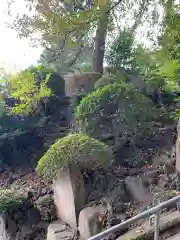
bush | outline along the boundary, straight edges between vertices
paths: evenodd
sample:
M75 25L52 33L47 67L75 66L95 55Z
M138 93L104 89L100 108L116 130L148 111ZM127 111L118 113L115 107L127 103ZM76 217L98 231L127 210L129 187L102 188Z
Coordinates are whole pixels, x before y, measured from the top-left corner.
M97 140L85 135L79 134L72 134L60 139L54 144L50 148L45 154L38 162L37 171L38 174L46 179L51 180L56 177L57 173L61 170L67 169L71 164L78 165L83 168L103 168L107 167L111 163L113 159L113 155L111 149L103 143Z
M22 207L27 201L27 197L22 193L18 191L16 191L9 189L2 189L4 190L0 190L0 213L4 212L8 212L12 210L15 210Z
M110 84L98 89L94 92L83 98L78 106L77 106L75 114L76 119L81 131L93 137L100 137L109 134L123 138L129 136L131 140L140 133L148 128L148 121L152 120L155 115L156 117L156 109L153 104L152 101L136 90L133 85L129 84L121 83L123 84L113 83L115 84Z

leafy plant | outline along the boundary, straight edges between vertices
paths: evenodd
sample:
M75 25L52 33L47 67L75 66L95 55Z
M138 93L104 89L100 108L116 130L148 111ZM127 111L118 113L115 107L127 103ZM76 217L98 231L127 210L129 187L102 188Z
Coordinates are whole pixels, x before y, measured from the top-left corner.
M43 98L48 97L51 95L51 91L47 86L48 81L50 76L50 74L46 75L45 81L38 83L36 77L33 72L32 72L28 69L26 69L14 75L11 75L7 80L9 84L10 92L10 97L15 99L18 101L17 102L14 107L10 108L10 113L16 115L27 115L32 114L37 111L38 111L38 105Z
M14 210L20 208L24 205L27 200L27 198L22 192L16 191L9 189L2 189L4 190L0 190L0 213L4 212L8 212L10 210Z
M121 32L120 33L116 39L114 40L107 51L106 56L106 60L108 64L108 65L112 66L116 69L120 69L122 67L128 68L131 66L134 55L133 48L134 38L132 34L128 31L125 31L125 30Z
M46 179L51 180L56 177L57 174L61 171L68 168L70 164L74 165L78 165L83 168L103 168L108 166L112 163L113 159L113 155L111 149L103 143L86 135L80 134L72 134L60 139L54 144L50 148L45 154L38 162L37 171L38 175L43 177Z

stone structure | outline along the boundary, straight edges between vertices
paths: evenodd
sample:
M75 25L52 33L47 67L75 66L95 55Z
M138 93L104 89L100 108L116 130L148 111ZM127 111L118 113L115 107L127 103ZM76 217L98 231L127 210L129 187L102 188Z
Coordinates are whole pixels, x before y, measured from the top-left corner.
M63 172L59 175L58 179L54 181L53 185L54 195L54 201L57 208L57 213L60 219L64 222L68 224L71 228L76 229L77 229L77 222L80 211L82 210L85 204L85 200L86 196L85 191L83 178L77 169L72 168L74 169L69 169L69 171Z
M0 240L8 240L8 238L5 226L5 221L3 217L1 215L0 217Z
M178 137L177 135L176 146L176 169L179 173L180 171L180 119L179 122L177 129Z
M125 179L125 183L126 187L132 198L134 200L138 202L144 202L148 201L151 197L151 195L149 191L145 186L143 180L139 177L140 178L136 177L128 177Z
M79 218L79 225L78 223L80 235L83 240L87 239L94 235L95 235L102 231L102 216L105 215L106 209L101 205L99 205L95 207L87 207L83 209L80 213Z
M73 232L65 226L66 225L61 223L63 222L57 221L52 223L51 223L48 228L47 233L47 240L53 240L68 239L72 239L73 235Z
M77 96L84 94L90 93L94 89L94 85L96 82L101 76L101 74L99 73L95 73L89 72L91 73L71 73L65 76L65 90L66 96L70 97Z

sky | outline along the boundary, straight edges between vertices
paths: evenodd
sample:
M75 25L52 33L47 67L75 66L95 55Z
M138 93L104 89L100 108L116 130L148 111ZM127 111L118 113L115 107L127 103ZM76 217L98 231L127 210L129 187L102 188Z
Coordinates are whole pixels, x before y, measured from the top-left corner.
M4 68L5 72L16 72L21 69L25 68L30 65L35 64L39 58L40 54L42 50L41 48L34 48L30 47L29 42L29 40L25 39L19 39L16 32L6 27L6 22L8 22L10 18L9 17L7 13L5 13L5 12L7 8L7 0L1 0L0 11L0 44L0 69ZM19 11L22 12L24 11L23 0L19 0L17 1L15 0L15 2L13 5L13 11L18 13Z

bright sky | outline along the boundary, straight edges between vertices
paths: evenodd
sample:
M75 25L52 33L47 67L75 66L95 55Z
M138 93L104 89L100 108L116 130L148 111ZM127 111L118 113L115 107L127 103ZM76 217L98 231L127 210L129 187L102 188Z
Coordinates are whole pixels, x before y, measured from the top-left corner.
M17 36L16 32L12 30L7 28L5 22L9 21L9 17L5 11L7 7L7 0L1 0L0 11L0 34L1 32L0 40L0 68L4 68L6 72L15 72L28 66L35 63L39 58L40 52L41 54L42 49L34 48L30 47L28 40L24 39L21 39L17 38ZM14 4L13 5L13 11L15 12L24 11L24 7L23 4L20 4L24 1L22 0L16 0Z

